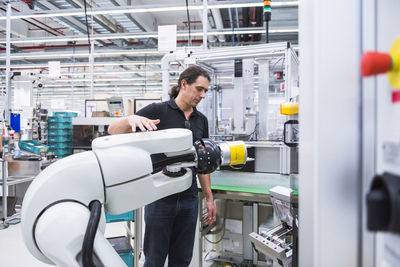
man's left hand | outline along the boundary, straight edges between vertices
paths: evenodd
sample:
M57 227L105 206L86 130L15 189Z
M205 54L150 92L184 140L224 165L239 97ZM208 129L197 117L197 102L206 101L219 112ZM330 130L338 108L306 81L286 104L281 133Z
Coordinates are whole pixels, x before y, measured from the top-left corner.
M210 225L215 221L216 217L216 210L213 199L207 199L206 202L207 214L203 219L204 224L209 225Z

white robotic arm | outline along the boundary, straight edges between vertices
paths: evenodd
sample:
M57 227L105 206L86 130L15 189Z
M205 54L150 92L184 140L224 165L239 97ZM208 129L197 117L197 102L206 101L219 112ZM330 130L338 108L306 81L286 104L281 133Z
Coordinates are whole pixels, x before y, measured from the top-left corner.
M88 232L92 231L94 237L93 252L89 250L90 255L94 255L94 265L118 267L125 264L103 235L105 228L104 210L116 215L136 209L166 196L186 190L192 183L192 172L188 167L194 166L199 173L210 173L220 165L244 164L248 155L243 142L234 142L217 145L208 140L197 141L193 147L191 130L183 129L169 129L160 131L108 136L95 139L92 145L92 151L72 155L51 165L38 175L26 193L22 207L22 231L24 240L30 252L41 261L62 266L88 266L86 262L82 263L82 254L85 254L84 243L87 239ZM163 153L168 157L162 162L154 163L149 155ZM101 218L97 218L99 227L90 225L95 209Z

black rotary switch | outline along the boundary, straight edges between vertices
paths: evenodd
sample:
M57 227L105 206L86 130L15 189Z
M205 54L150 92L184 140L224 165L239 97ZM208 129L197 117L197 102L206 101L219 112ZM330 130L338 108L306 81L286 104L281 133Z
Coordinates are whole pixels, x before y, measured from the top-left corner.
M388 173L384 173L383 175L376 175L372 182L370 191L367 195L367 226L370 231L386 231L400 233L400 176Z

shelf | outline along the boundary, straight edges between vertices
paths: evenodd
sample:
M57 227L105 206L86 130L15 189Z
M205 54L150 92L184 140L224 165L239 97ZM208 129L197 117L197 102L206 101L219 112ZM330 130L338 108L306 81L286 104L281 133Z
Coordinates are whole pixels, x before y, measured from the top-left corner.
M10 176L7 178L6 185L9 186L14 185L31 181L36 177L34 176L25 176L27 177L21 176ZM0 180L0 185L3 185L3 181Z

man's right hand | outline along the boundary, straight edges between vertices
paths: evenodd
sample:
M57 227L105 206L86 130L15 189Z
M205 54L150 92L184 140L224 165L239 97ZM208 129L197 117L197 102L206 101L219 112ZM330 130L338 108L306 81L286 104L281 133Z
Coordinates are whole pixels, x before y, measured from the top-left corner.
M160 123L160 121L159 119L155 120L148 119L148 118L137 115L131 115L127 117L128 122L132 129L132 132L136 132L136 128L138 127L143 132L147 130L150 131L157 130L157 129L156 125Z

